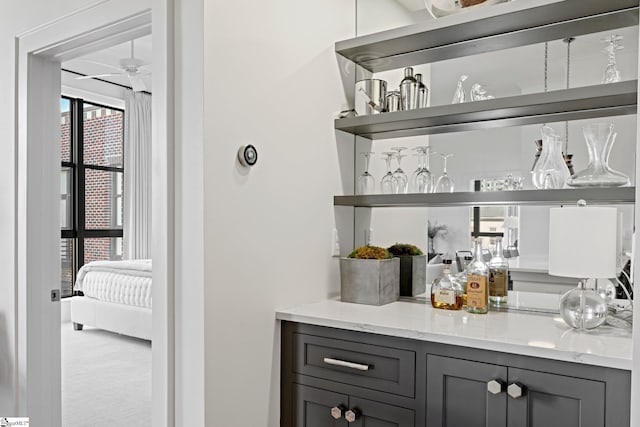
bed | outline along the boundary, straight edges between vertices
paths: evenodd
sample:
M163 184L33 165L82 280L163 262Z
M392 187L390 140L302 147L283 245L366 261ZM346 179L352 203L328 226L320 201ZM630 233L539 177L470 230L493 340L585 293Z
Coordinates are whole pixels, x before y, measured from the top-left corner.
M85 296L79 296L71 298L71 320L76 330L82 330L84 325L95 327L126 335L148 340L151 340L152 322L152 306L151 291L152 265L151 260L125 260L121 261L95 261L82 266L78 273L74 290L83 292Z

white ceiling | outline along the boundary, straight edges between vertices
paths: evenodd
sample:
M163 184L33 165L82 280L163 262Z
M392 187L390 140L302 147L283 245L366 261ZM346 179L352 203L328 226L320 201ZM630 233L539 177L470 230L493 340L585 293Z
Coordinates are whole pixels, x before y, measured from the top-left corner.
M112 73L116 72L120 67L120 59L131 57L131 43L128 42L106 49L69 61L63 62L61 68L87 75L92 75ZM152 72L152 36L148 35L134 40L134 56L145 64L143 68L145 71ZM100 77L100 79L126 86L131 86L127 75L118 76ZM151 92L151 73L141 76L147 88L147 91Z

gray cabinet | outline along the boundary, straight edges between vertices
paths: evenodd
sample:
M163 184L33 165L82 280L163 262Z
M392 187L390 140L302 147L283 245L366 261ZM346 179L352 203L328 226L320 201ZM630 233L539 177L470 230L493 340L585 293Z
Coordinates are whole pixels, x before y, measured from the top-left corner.
M350 397L342 394L301 385L295 384L293 388L293 398L295 402L295 409L294 418L296 427L393 427L415 427L414 411L352 396Z
M472 427L593 427L605 425L605 382L529 370L439 356L429 355L427 359L427 425L454 427L462 425Z
M507 427L507 402L506 393L500 392L494 394L487 391L487 384L492 381L504 385L507 380L507 368L502 366L434 355L427 355L427 398L426 402L427 426L450 427L462 426L473 427Z
M508 396L509 427L597 427L605 425L605 405L606 399L604 382L514 368L509 368L509 384L517 384L522 386L522 396L515 398Z
M621 370L470 348L290 322L282 322L281 407L281 427L288 427L618 427L630 427L630 372Z
M413 427L416 425L414 411L408 409L356 397L350 397L350 408L355 408L361 415L354 423L348 424L354 427Z
M347 422L343 416L336 418L332 415L332 410L344 411L348 406L348 396L342 394L329 391L312 388L295 384L293 388L293 392L290 398L295 402L294 413L295 426L304 427L347 427Z
M413 427L424 424L424 381L417 382L416 378L424 378L425 355L419 355L420 343L409 340L347 331L302 324L284 322L282 330L282 366L281 427Z

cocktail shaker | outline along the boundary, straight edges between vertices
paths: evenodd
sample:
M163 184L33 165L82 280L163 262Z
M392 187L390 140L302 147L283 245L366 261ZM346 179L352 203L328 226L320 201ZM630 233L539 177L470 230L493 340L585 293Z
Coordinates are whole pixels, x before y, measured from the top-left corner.
M407 110L418 109L418 97L419 85L413 75L413 67L406 67L404 70L404 77L400 84L400 89L402 109Z
M428 93L428 89L422 80L422 74L419 73L414 76L418 84L418 93L417 98L418 108L427 108Z
M385 105L386 92L387 84L385 80L375 79L365 79L356 82L355 89L355 110L358 116L366 115L379 114L385 111L384 107Z
M391 91L387 93L386 100L386 111L390 112L401 111L401 97L399 91Z

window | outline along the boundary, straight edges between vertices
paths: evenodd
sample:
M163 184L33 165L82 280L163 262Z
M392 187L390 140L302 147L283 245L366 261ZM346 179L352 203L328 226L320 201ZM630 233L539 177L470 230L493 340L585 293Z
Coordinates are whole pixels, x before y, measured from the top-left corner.
M503 237L503 245L505 256L509 257L518 255L519 241L519 206L487 206L485 207L476 207L472 208L472 212L470 228L472 237L481 239L483 248L489 248L495 246L496 241L496 237ZM474 186L475 191L480 191L480 181L475 181Z
M123 255L123 226L124 164L123 160L124 140L124 111L111 107L85 102L81 99L61 98L61 105L61 231L62 293L64 297L73 295L73 286L77 270L87 262L98 260L112 260L121 259Z

